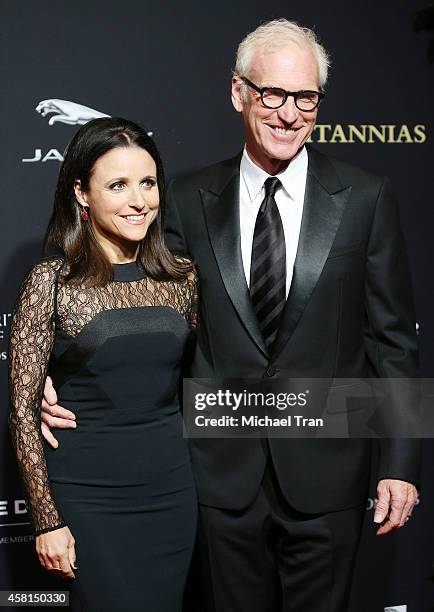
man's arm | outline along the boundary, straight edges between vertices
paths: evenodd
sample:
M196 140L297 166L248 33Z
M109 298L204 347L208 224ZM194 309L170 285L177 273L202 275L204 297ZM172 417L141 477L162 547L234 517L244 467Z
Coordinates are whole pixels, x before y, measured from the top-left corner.
M366 279L366 306L367 323L365 335L365 349L376 375L381 378L415 378L419 377L418 364L418 346L415 325L415 317L412 286L405 245L400 226L397 202L392 195L388 179L384 180L378 195L367 252ZM403 526L410 515L417 500L417 485L419 481L421 450L421 441L416 439L396 439L380 440L380 459L378 479L378 502L374 521L383 524L376 533L381 535ZM411 393L412 385L408 385L409 395L398 394L393 399L396 410L402 415L416 405ZM409 423L413 420L410 414Z

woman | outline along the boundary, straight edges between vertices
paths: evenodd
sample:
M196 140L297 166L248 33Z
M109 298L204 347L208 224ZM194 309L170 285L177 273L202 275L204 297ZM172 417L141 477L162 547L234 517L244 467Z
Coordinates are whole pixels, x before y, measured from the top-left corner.
M53 213L46 236L46 249L58 253L37 263L24 280L12 319L10 345L11 430L26 488L36 535L36 548L41 564L49 571L71 579L71 606L73 610L173 612L180 609L183 590L191 558L196 528L196 499L188 451L183 435L177 393L190 328L195 326L196 276L191 262L172 256L163 242L164 175L156 145L140 126L120 118L101 118L83 125L70 143L59 174ZM78 429L61 431L58 451L44 445L40 433L40 400L47 371L51 375L62 405L76 412Z

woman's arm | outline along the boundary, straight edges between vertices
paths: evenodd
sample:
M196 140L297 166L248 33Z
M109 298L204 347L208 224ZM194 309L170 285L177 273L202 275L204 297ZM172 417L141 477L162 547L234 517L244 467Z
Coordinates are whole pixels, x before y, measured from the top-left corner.
M57 266L56 260L48 260L37 264L27 276L23 283L12 315L9 351L9 378L11 410L9 420L12 437L21 471L24 481L36 534L38 534L64 526L64 522L56 507L51 494L42 440L40 432L40 406L43 388L54 337L54 301Z
M61 260L52 258L38 263L27 276L23 283L12 315L9 351L9 378L11 411L9 418L10 429L26 491L31 515L37 538L38 555L42 544L44 561L40 558L45 567L52 570L59 569L65 574L70 575L64 559L69 556L68 551L73 543L72 537L54 502L50 487L40 427L40 408L43 389L54 338L54 305L57 273L61 265ZM55 546L54 557L50 544L51 540ZM63 530L49 537L54 530Z

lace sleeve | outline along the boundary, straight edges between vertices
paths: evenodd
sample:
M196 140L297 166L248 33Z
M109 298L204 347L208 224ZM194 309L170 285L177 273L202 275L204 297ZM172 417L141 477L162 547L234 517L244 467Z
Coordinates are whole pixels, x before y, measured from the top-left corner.
M57 272L60 267L58 258L40 262L31 271L23 282L14 310L11 322L9 353L9 380L11 409L9 420L12 437L25 486L36 535L62 527L64 523L54 503L50 489L41 432L40 406L54 335L54 309L55 289Z
M189 273L188 278L188 282L190 290L190 300L189 309L187 315L187 320L191 329L196 329L198 325L199 298L199 288L197 271L194 267L193 270Z

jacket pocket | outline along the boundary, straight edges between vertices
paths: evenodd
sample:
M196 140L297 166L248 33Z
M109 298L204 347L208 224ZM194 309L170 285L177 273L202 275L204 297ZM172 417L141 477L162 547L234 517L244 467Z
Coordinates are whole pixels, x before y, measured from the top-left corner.
M329 254L327 260L334 259L345 256L348 256L359 252L362 243L354 243L340 248L332 249Z

